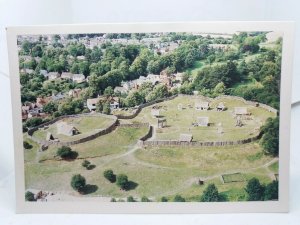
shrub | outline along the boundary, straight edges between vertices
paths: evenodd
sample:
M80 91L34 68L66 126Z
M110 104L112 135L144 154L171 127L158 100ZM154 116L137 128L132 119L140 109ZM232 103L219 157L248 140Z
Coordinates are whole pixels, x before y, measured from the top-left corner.
M91 163L89 161L85 160L84 160L81 165L86 168L88 169L88 167L89 167Z
M81 175L80 174L76 174L75 176L74 174L71 180L71 185L73 189L79 192L83 190L82 189L86 186L86 182L85 178Z
M111 182L112 183L114 183L116 180L116 176L110 168L109 170L105 170L103 174L105 178Z
M28 201L35 201L34 194L32 192L28 191L25 193L25 200Z
M220 196L219 195L218 190L214 184L209 184L205 190L203 191L203 195L201 197L200 201L203 202L218 202L220 200Z
M150 198L149 200L146 196L142 196L141 201L142 202L150 202Z
M134 198L132 196L128 196L127 198L127 202L135 202Z
M72 151L70 147L66 146L61 146L63 147L58 148L57 153L57 155L63 159L70 158L72 155Z
M278 181L274 181L270 183L266 186L264 193L264 200L278 200Z
M167 198L163 196L162 198L161 196L161 202L168 202L168 199Z
M26 149L31 149L33 146L26 141L23 141L23 147Z
M116 199L115 198L111 198L110 202L116 202Z
M126 190L128 187L128 177L126 175L122 174L118 175L117 174L116 180L117 184L121 189Z
M173 200L175 202L185 202L185 199L180 195L176 195Z

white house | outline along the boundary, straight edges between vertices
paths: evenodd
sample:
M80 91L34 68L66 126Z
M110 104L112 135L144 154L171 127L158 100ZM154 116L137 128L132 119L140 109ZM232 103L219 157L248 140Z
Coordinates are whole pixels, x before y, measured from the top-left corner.
M60 74L57 72L49 72L48 75L48 79L50 80L54 80L60 77Z
M73 74L69 72L62 72L61 77L62 79L71 80L73 76Z
M65 122L61 122L57 123L57 134L62 134L68 136L72 136L78 134L79 132L74 126L70 125L69 125Z
M101 98L93 98L91 99L87 99L87 106L90 111L95 111L96 110L96 106L100 99Z
M198 110L208 110L209 108L209 102L197 102L199 103L195 103L195 109Z
M249 115L247 108L248 107L235 107L234 110L234 114L237 115Z
M85 81L85 76L82 74L74 74L72 79L73 81L73 82L77 83L81 83Z
M198 117L197 120L197 125L200 126L208 126L209 124L209 117Z

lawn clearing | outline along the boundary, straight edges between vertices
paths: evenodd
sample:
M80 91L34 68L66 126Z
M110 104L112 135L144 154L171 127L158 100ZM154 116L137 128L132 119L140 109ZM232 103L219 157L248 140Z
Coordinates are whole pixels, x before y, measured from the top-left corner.
M221 98L213 100L210 104L212 109L205 111L201 111L195 110L195 103L203 100L198 96L179 96L174 99L156 104L157 107L161 107L160 112L161 117L166 119L167 126L161 129L157 129L155 140L178 140L181 133L189 133L193 135L193 141L231 141L244 139L252 137L258 134L259 129L263 124L267 118L276 116L275 114L259 107L248 105L241 101L235 99ZM150 106L143 109L138 116L131 120L126 120L132 122L148 122L157 128L157 118L152 117L151 110L153 106ZM248 112L252 115L247 119L243 120L243 127L236 126L236 119L233 112L235 107L247 107ZM209 117L209 126L205 127L193 126L192 124L196 122L198 117ZM219 112L214 108L222 101L227 109L227 110ZM178 110L178 104L182 104L183 108L182 110ZM220 126L222 129L222 133L217 132Z
M86 116L88 117L75 117L73 118L71 117L60 120L53 124L48 127L50 128L44 129L40 129L35 132L34 132L33 136L41 140L46 140L46 136L48 132L52 133L53 136L61 141L71 141L81 139L109 126L114 121L113 118L98 116L90 116L92 117ZM67 136L63 134L58 134L57 131L57 124L61 122L65 122L69 125L74 126L80 133L76 135L71 136Z

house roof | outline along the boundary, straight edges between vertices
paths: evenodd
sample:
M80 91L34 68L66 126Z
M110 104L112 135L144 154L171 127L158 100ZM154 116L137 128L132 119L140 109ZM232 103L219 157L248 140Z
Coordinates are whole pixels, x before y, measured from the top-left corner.
M197 120L199 124L208 124L209 122L209 117L197 117Z
M62 72L61 77L62 78L72 79L73 75L72 73L68 72Z
M209 102L197 102L196 104L195 102L195 107L198 108L203 107L204 108L208 108L209 106Z
M220 102L217 107L220 108L224 108L225 106L223 102Z
M180 134L180 136L179 141L184 142L191 142L193 138L192 134Z
M160 114L160 110L158 109L151 109L151 112L152 116L159 116Z
M234 113L237 114L241 115L246 114L248 114L247 107L235 107L234 109Z

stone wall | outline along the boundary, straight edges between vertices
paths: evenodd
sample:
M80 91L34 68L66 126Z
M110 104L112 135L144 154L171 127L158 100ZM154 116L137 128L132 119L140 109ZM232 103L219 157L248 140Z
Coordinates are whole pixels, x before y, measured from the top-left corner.
M133 123L131 124L120 124L117 126L122 127L128 127L135 128L148 127L149 125L149 123Z

